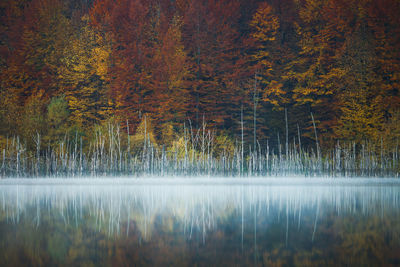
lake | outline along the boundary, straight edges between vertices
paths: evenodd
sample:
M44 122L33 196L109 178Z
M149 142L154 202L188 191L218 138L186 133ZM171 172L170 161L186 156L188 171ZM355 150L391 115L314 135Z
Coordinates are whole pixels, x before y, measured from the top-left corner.
M317 178L148 178L137 178L40 179L0 179L0 266L324 266L400 266L400 179Z

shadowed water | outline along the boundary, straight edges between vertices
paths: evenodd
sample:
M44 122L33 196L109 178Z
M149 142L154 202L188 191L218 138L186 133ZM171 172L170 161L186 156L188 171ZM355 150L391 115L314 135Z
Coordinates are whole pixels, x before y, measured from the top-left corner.
M394 266L400 264L400 182L396 179L304 179L300 178L250 179L179 179L34 179L0 180L0 266L30 265L35 266L221 266L328 266L347 265Z

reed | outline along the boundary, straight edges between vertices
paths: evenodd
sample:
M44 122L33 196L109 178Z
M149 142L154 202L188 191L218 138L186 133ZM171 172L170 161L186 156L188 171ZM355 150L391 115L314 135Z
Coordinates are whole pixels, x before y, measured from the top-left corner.
M207 128L207 124L203 120L203 124L197 129L193 128L190 120L188 129L184 124L184 136L178 136L174 146L168 149L166 145L154 144L145 128L143 139L143 146L139 149L133 149L133 145L129 140L129 132L127 145L122 139L124 135L119 125L110 123L105 130L100 128L95 131L94 138L85 152L82 148L82 138L76 135L72 137L66 136L59 143L58 148L49 148L43 149L40 135L36 133L34 140L36 147L35 153L28 153L26 146L18 137L8 138L6 145L1 154L0 173L1 177L72 177L125 176L145 177L150 176L217 176L240 177L293 176L300 176L313 177L317 176L334 177L398 177L400 172L399 155L399 146L393 147L390 151L381 146L380 151L376 152L375 146L366 140L360 147L353 143L342 143L338 141L334 148L323 152L319 146L317 134L315 129L316 145L315 149L302 147L299 127L297 139L293 137L293 143L289 142L288 134L286 129L285 153L282 153L280 141L277 152L268 145L262 147L256 139L256 147L249 146L248 151L244 151L245 146L242 135L240 141L236 143L232 151L224 150L217 153L216 148L216 133Z

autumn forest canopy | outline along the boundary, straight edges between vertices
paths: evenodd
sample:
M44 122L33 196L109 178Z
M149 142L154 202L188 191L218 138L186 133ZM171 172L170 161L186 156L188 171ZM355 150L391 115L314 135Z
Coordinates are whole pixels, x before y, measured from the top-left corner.
M400 131L400 1L393 0L175 0L2 0L0 6L0 147L4 146L8 137L18 136L33 150L34 144L33 137L40 133L43 147L55 145L68 134L82 136L85 141L92 138L93 130L111 121L118 123L122 129L132 135L140 128L144 121L155 143L168 144L176 136L182 135L185 127L201 127L204 123L220 138L233 141L240 140L243 131L245 143L252 144L255 136L261 145L276 145L279 139L284 140L287 120L289 139L300 134L304 145L312 145L315 141L313 118L321 147L331 148L339 141L360 144L366 141L388 147L397 145Z

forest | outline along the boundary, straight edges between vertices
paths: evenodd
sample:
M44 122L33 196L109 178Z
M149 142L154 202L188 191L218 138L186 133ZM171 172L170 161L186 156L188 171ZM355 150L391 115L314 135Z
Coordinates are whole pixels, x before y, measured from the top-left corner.
M373 151L388 151L397 151L400 131L400 1L393 0L174 0L2 0L0 6L0 146L4 163L11 141L23 144L25 153L39 156L49 149L61 149L60 144L69 138L76 141L71 150L89 151L100 130L110 133L111 124L126 140L115 149L128 145L128 150L142 147L147 141L166 148L176 146L188 134L202 129L204 154L204 134L213 139L215 151L224 151L241 143L242 155L268 145L277 152L286 141L286 154L288 158L288 145L310 147L327 151L337 148L338 144L350 144L355 150L366 145ZM137 137L145 131L145 138Z

